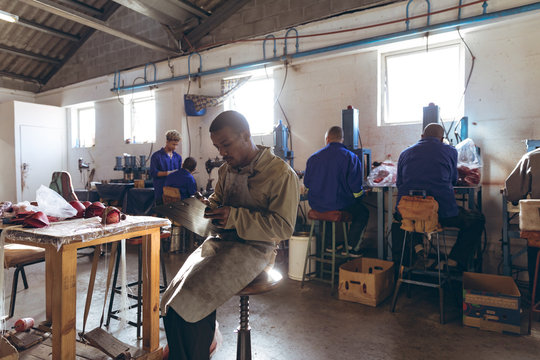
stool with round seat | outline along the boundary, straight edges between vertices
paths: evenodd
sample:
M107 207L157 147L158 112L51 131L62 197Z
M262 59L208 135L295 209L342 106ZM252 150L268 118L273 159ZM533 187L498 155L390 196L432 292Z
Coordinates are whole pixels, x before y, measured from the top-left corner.
M264 271L242 290L238 294L240 297L240 323L237 332L237 360L252 360L251 351L250 331L249 318L249 296L262 294L270 291L276 288L280 283L282 279L282 275L275 269Z
M130 245L134 245L138 247L138 280L127 284L127 287L137 286L137 294L128 294L128 298L136 300L136 303L129 306L128 309L137 308L137 318L136 323L128 319L127 324L137 327L137 338L141 338L142 316L142 238L140 237L131 239L127 239L126 243ZM111 318L118 320L120 320L119 313L121 309L113 310L114 297L116 293L121 293L121 286L117 286L119 267L121 253L118 249L115 267L111 295L110 294L109 306L105 325L108 326ZM167 280L165 264L162 258L162 251L160 251L160 258L161 270L163 281L163 285L160 285L160 292L163 292L167 286ZM170 237L172 233L165 231L160 234L160 239L166 239Z
M308 240L301 286L302 288L305 280L310 279L330 283L332 292L334 286L336 274L336 259L345 259L349 257L349 249L347 235L347 223L352 222L352 215L345 211L337 211L320 212L312 209L308 213L308 217L312 222ZM314 232L314 227L317 220L322 225L321 240L319 246L319 250L315 253L311 253L311 242ZM336 223L341 223L343 227L344 243L344 249L345 255L337 254L336 243ZM332 223L332 247L330 253L324 252L324 243L326 236L326 222ZM308 270L307 266L311 259L321 263L317 277L317 271L312 272ZM331 270L325 270L323 264L330 264ZM324 273L330 273L330 281L324 278Z
M533 282L533 287L531 297L531 304L529 314L528 334L531 334L532 316L533 313L540 313L540 302L535 302L537 287L538 276L540 261L540 251L538 251L536 259L534 275ZM540 248L540 231L520 231L520 237L527 240L528 247L533 247Z

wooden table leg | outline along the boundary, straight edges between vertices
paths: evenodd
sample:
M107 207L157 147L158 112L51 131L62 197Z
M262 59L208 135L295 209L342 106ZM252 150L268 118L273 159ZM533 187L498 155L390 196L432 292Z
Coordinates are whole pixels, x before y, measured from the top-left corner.
M52 315L53 293L53 289L54 269L52 256L54 255L53 252L56 252L56 249L50 246L45 249L45 262L46 276L45 280L46 294L46 320L52 323Z
M70 249L64 246L59 251L53 252L51 251L49 256L54 270L54 281L52 285L52 319L53 323L52 336L52 359L75 359L76 353L75 349L76 343L76 282L77 254L76 249Z
M155 351L159 346L159 290L160 232L159 228L153 229L150 234L145 236L142 244L143 260L143 349L149 352Z

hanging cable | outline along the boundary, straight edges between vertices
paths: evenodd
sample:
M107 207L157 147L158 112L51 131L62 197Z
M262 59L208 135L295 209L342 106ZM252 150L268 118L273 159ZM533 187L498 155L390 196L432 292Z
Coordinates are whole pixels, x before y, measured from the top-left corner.
M189 117L186 111L185 111L186 117L186 124L188 140L188 145L189 143L188 150L188 156L191 156L191 141L190 134L189 121ZM187 96L190 92L191 80L190 78L188 81L188 89L186 94ZM185 106L184 109L185 110Z

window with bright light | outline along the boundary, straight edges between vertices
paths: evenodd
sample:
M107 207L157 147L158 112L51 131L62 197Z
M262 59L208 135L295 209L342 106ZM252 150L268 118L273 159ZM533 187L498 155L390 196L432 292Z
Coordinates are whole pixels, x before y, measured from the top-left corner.
M72 147L91 147L95 145L95 110L93 106L89 107L73 108L71 111L71 133Z
M140 144L143 143L152 143L156 141L156 118L155 99L152 92L146 92L134 95L133 97L129 96L124 98L124 139L126 143Z
M422 122L423 114L423 108L431 102L439 106L441 121L450 121L463 117L464 107L463 103L464 79L463 53L460 44L454 44L420 49L414 51L400 52L382 54L383 73L382 94L382 125L413 123Z
M224 103L225 110L236 110L245 116L249 124L252 135L259 135L268 134L273 131L274 123L274 82L272 78L268 79L266 77L258 79L251 79L232 94Z

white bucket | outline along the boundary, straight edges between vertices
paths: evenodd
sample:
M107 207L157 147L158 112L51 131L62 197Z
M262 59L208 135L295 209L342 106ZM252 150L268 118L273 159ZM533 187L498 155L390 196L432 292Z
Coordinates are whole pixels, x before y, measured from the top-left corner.
M289 266L288 277L293 280L301 281L302 280L307 247L309 237L309 233L299 233L293 235L289 241ZM310 272L314 271L314 262L311 258L308 263L308 267L307 272ZM311 253L314 253L316 248L315 237L313 237L311 243Z

